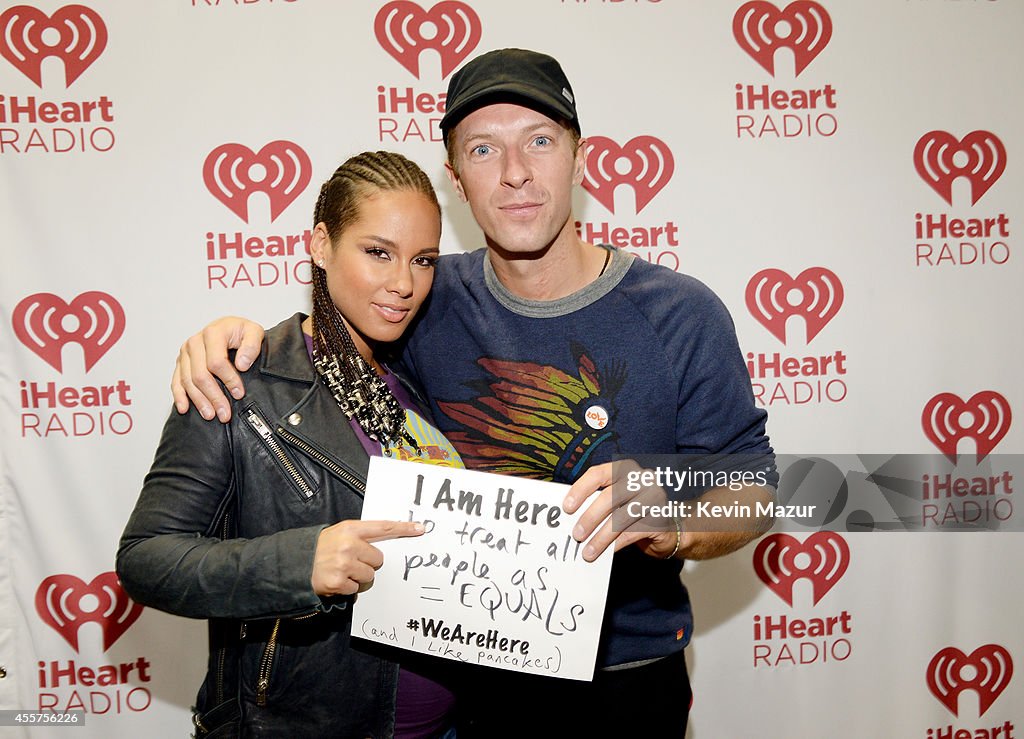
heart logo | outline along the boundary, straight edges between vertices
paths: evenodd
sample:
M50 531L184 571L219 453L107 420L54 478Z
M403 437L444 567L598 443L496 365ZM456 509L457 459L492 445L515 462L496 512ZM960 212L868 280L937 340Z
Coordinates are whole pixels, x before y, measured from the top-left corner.
M975 690L979 697L979 716L985 713L1008 685L1013 674L1013 663L1009 651L1000 645L988 644L975 649L969 656L955 647L948 647L939 651L932 659L927 667L926 678L929 690L951 713L958 716L958 702L960 693L966 690Z
M107 572L99 575L88 584L73 575L64 574L49 576L38 587L35 599L36 610L43 621L61 635L75 651L79 651L78 631L84 623L99 623L103 637L103 652L107 651L128 629L144 610L142 606L132 601L122 588L114 572Z
M770 74L774 76L774 53L780 48L789 48L794 56L795 75L799 75L827 45L832 35L832 25L829 13L818 3L804 0L790 3L784 10L780 10L770 2L757 0L743 4L737 11L733 20L733 33L740 47Z
M754 570L760 579L789 606L793 606L793 586L799 579L808 579L812 584L814 606L824 597L846 572L850 558L850 550L844 538L837 533L823 531L810 535L803 543L788 534L775 534L764 538L756 548L753 557ZM798 565L796 559L801 554L805 555L806 564Z
M963 438L974 439L976 446L976 461L980 463L994 448L1009 430L1012 419L1011 409L1005 397L995 391L981 391L965 401L953 393L940 393L927 402L922 413L922 424L925 435L950 461L956 464L958 442Z
M19 5L10 8L0 15L0 54L35 84L42 88L42 61L49 57L57 57L64 62L66 87L70 87L102 53L107 43L107 29L101 17L94 10L82 5L69 5L59 9L50 16L31 6Z
M118 301L106 293L91 290L76 297L70 305L53 293L38 293L21 300L13 311L12 322L14 331L19 340L58 372L62 372L62 350L67 343L77 343L82 347L87 373L119 339L123 333L126 323L124 311Z
M583 187L610 212L614 213L614 192L619 185L627 185L634 190L637 214L665 187L672 176L675 168L673 155L667 145L658 138L645 135L636 137L621 146L611 139L603 136L588 137L589 149Z
M976 204L1005 171L1007 155L1005 148L1000 139L990 132L980 130L969 133L959 141L948 132L935 130L923 135L914 148L914 166L921 177L951 206L953 182L959 177L964 177L970 182L971 188L972 205Z
M839 311L843 303L844 291L841 282L835 273L823 267L814 267L803 270L795 279L779 269L766 269L754 275L748 283L745 294L748 311L777 339L786 344L786 322L792 316L801 316L805 322L807 343L811 342Z
M382 48L419 80L419 56L424 49L431 49L437 52L441 61L442 79L446 78L476 47L482 35L480 19L474 10L463 2L450 1L440 2L427 11L410 0L395 0L384 5L375 17L375 35Z
M242 220L248 223L248 197L255 192L265 193L270 202L270 217L271 223L302 193L310 181L312 173L311 161L302 148L289 141L279 140L267 144L256 153L244 145L228 142L212 150L204 162L203 179L208 190Z

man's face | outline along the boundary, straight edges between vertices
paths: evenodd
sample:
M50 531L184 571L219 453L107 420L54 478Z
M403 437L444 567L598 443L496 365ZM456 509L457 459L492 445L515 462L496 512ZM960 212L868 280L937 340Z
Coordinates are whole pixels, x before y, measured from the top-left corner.
M572 188L583 180L585 144L575 146L571 133L558 122L537 111L514 104L500 103L479 108L459 122L451 134L457 168L447 167L448 175L461 199L468 203L490 246L515 254L533 253L545 249L559 239L576 239L571 217Z

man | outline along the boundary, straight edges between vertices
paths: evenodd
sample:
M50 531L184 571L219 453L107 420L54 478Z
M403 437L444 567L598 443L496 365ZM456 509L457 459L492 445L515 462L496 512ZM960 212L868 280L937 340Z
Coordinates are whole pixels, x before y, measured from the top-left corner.
M684 734L691 692L682 651L693 631L689 600L679 577L683 559L703 559L732 552L760 534L766 522L757 519L731 532L694 530L677 522L666 531L640 532L613 526L609 515L622 503L611 497L613 455L668 454L770 455L763 411L756 408L730 316L715 295L698 281L634 258L628 253L582 241L575 231L571 189L582 182L586 151L571 87L556 59L531 51L504 49L476 57L452 77L441 127L448 153L447 174L460 199L469 204L488 248L440 259L432 295L405 347L402 366L425 390L439 427L456 446L468 468L573 483L563 505L569 513L589 505L574 533L589 561L610 545L616 549L596 675L590 684L478 668L459 704L470 713L467 736L568 736L593 732L676 738ZM261 332L254 325L227 318L186 342L173 387L178 410L187 410L186 389L206 418L231 412L206 363L237 398L243 390L227 359L225 345L240 346L235 362L246 368L258 352ZM771 500L771 489L747 487L739 493L714 488L703 493L709 499L747 502ZM538 706L563 719L538 721Z

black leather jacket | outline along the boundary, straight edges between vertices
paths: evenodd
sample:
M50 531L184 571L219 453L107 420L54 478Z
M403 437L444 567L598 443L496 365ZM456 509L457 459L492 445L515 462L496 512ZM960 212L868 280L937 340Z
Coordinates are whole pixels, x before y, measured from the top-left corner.
M183 616L210 619L210 667L196 702L198 736L379 737L392 735L398 665L368 653L374 646L350 641L351 597L321 599L311 588L312 563L318 536L326 525L360 516L369 458L331 394L319 381L309 360L300 325L304 317L298 314L268 331L258 365L243 374L247 396L233 403L232 419L228 425L205 422L194 409L182 416L172 411L138 501L122 537L117 557L117 572L126 591L136 602Z

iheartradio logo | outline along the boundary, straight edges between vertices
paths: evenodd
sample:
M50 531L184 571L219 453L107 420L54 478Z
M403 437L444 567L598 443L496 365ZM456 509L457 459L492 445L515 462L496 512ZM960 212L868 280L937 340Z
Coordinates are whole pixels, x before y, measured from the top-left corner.
M958 177L964 177L969 181L971 189L971 205L975 205L1004 172L1007 158L1006 150L999 138L990 132L978 130L970 133L959 140L946 131L932 131L921 137L914 149L914 165L921 178L939 194L951 206L953 183Z
M310 182L312 171L311 161L303 149L289 141L279 140L266 144L257 154L244 145L233 143L224 144L211 151L203 164L203 179L208 190L231 211L248 224L248 197L255 192L265 193L270 202L270 217L271 223L299 196Z
M752 315L774 336L784 344L786 343L786 322L792 316L800 316L806 321L806 342L812 341L839 311L843 303L844 293L840 279L831 271L822 267L804 269L795 279L779 269L765 269L754 275L748 283L746 290L746 304Z
M442 79L447 78L476 47L482 35L480 20L475 11L467 4L451 0L437 3L428 11L410 0L395 0L384 5L375 17L374 29L378 44L419 80L419 60L421 52L427 48L437 52L440 58Z
M926 678L929 690L953 715L958 716L959 694L966 690L975 690L979 699L979 716L985 713L1008 685L1013 675L1013 663L1009 651L1000 645L988 644L978 648L969 655L954 647L948 647L939 651L928 664Z
M119 339L123 333L126 322L123 309L116 299L104 292L91 291L79 295L69 304L56 295L49 293L39 293L26 297L14 309L12 319L14 332L20 341L56 370L62 373L62 350L67 343L78 343L82 348L87 373Z
M850 553L848 545L843 537L833 532L818 532L808 537L802 544L795 538L786 534L774 534L763 539L756 548L753 557L754 570L760 579L789 606L793 606L793 588L796 581L807 578L812 584L814 606L819 602L845 573L849 565Z
M643 135L633 138L621 147L610 138L599 136L588 137L589 148L583 186L592 196L608 210L614 214L614 192L619 185L629 185L635 193L636 210L638 214L661 191L671 178L675 168L673 155L667 145L657 137Z
M103 652L107 651L127 630L138 618L143 610L142 606L132 601L122 588L114 572L108 572L98 575L88 584L73 575L61 574L47 577L37 589L35 600L36 609L43 622L59 633L75 651L79 651L78 631L84 623L96 623L100 625L103 637Z
M980 463L1007 433L1011 425L1012 415L1010 407L1005 397L995 391L981 391L966 401L951 393L940 393L927 402L922 413L922 424L925 435L952 463L956 464L958 442L964 438L974 439L976 446L976 462Z
M791 3L782 11L771 3L760 0L744 3L737 11L733 19L733 33L740 47L770 74L774 77L774 53L780 48L787 48L793 53L795 65L795 75L799 75L827 45L832 35L832 24L829 14L819 3L803 0Z
M0 54L38 87L42 87L42 61L48 57L55 57L63 60L65 72L65 86L70 87L102 53L107 43L107 29L101 17L94 10L82 5L70 5L60 8L50 16L31 6L17 5L0 14Z

